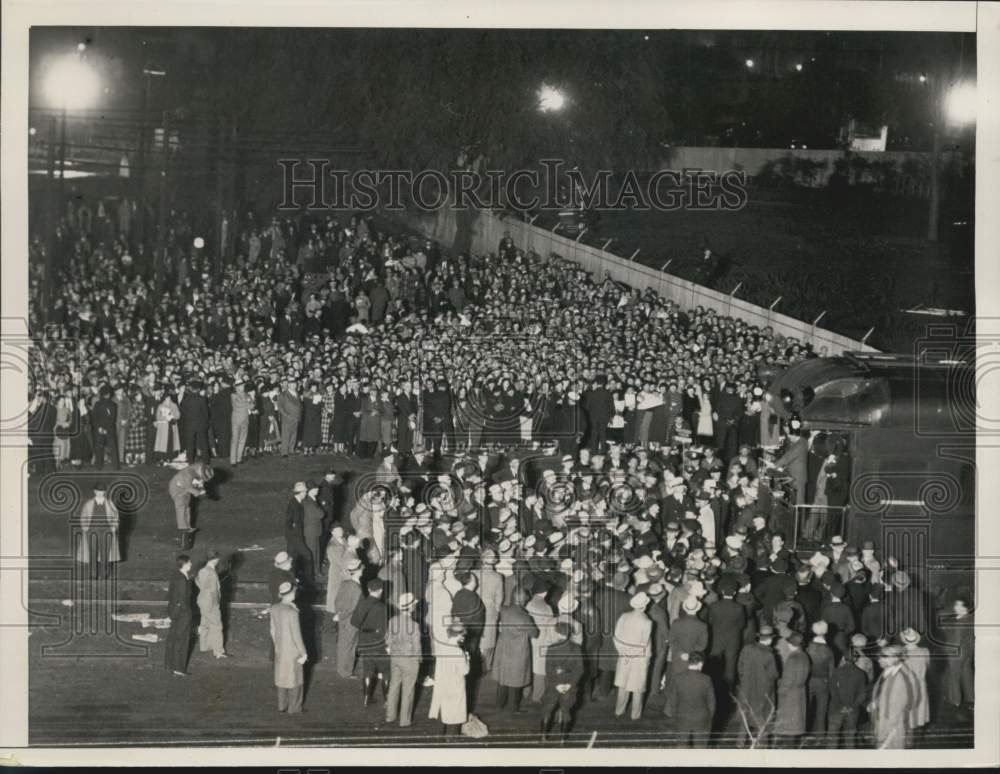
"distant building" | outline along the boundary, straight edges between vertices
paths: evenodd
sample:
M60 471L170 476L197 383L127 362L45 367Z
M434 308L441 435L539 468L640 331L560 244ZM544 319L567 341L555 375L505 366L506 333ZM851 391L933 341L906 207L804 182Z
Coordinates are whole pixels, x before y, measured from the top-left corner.
M851 119L846 127L841 128L841 144L851 151L870 152L884 152L886 148L888 132L888 126L883 124L877 132L872 131L870 127L859 124L855 119Z

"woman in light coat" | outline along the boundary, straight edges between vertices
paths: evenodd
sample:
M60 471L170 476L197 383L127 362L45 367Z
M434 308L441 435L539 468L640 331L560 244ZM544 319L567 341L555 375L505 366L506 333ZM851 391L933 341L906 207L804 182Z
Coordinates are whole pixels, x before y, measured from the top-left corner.
M438 720L443 724L443 734L447 737L460 735L462 725L468 720L466 676L469 672L469 658L462 646L464 635L464 628L460 625L449 625L447 632L447 640L437 643L433 675L434 683L429 714L429 719Z
M154 454L161 459L166 458L178 452L180 448L180 442L177 422L179 421L181 414L178 406L171 396L165 395L157 408L154 423L156 431L154 446Z
M631 610L619 617L615 627L614 642L618 655L614 683L618 690L615 714L616 718L623 716L630 698L632 699L631 719L637 720L641 717L643 697L646 688L647 678L652 651L652 621L644 612L650 600L644 592L640 592L630 599Z
M205 566L197 574L195 582L199 590L197 601L200 613L199 636L199 647L201 652L211 650L217 659L227 657L224 647L224 634L221 613L221 589L217 570L220 559L218 552L212 552Z
M338 590L341 584L347 577L346 566L350 559L356 557L357 545L357 538L353 539L355 544L353 549L350 545L349 539L345 539L342 525L335 525L331 532L331 538L326 550L326 555L329 566L327 584L326 607L329 612L334 612L334 606Z

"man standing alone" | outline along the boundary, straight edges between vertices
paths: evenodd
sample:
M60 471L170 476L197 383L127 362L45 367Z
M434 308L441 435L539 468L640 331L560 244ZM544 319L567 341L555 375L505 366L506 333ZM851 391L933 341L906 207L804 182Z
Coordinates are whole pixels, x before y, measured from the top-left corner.
M271 605L269 610L270 632L275 652L274 663L274 679L277 690L278 711L293 714L301 712L302 708L304 680L303 667L307 660L307 653L302 638L298 607L294 603L295 589L291 583L285 581L279 589L280 601Z

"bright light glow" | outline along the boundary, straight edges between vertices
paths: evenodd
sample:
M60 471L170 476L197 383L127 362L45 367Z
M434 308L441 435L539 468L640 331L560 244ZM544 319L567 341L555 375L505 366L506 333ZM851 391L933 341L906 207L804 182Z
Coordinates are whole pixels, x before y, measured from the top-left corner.
M29 130L29 135L31 136L35 136L37 131L35 127L30 127Z
M196 237L193 242L194 247L197 249L202 249L204 246L204 239L201 237Z
M800 62L795 65L795 69L800 72L803 70L803 66Z
M919 75L919 81L922 83L926 83L927 79L926 75L922 74Z
M77 46L77 51L82 52L86 49L86 45L84 42L80 42Z
M964 124L973 123L976 119L976 88L974 83L965 82L957 84L951 88L946 96L944 106L946 118L953 124Z
M566 105L566 97L561 91L547 84L543 84L538 92L539 106L539 110L546 112L559 111Z
M755 63L754 64L754 60L748 58L745 62L747 68L753 68Z
M54 106L71 110L84 108L92 105L101 89L98 77L95 71L73 55L57 61L51 67L46 82L45 90L48 98Z

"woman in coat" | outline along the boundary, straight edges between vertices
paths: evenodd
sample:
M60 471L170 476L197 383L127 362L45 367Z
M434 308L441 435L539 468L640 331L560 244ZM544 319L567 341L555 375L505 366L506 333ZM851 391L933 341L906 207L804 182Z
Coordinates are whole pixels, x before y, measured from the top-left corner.
M379 452L384 453L392 446L393 436L393 430L395 419L395 407L388 389L384 389L380 391L379 400L379 418L380 422L379 447Z
M381 418L380 403L376 389L371 389L361 402L360 408L361 412L359 440L362 449L360 456L367 458L373 457L381 436Z
M200 616L200 622L198 631L200 652L211 650L217 659L227 657L224 647L224 634L221 613L221 589L217 570L220 559L218 552L212 552L205 566L197 573L195 582L199 590L197 600Z
M285 581L280 588L281 601L271 605L269 612L270 632L274 649L274 680L278 696L278 711L293 714L301 712L304 683L303 665L307 659L307 654L302 637L299 611L294 602L295 590L291 583Z
M333 443L332 431L336 405L336 392L334 383L328 383L323 396L323 403L321 419L321 446L325 448L330 447Z
M157 407L155 423L156 433L154 444L154 454L157 460L169 459L176 455L180 447L178 428L177 424L180 418L180 409L171 395L166 394Z
M639 592L630 599L631 610L619 617L615 627L614 644L618 654L614 683L618 690L615 712L616 717L622 717L630 698L632 699L631 720L637 720L641 717L643 695L646 689L647 678L652 650L652 622L644 612L650 600L644 592Z
M493 662L493 675L497 683L497 707L502 710L507 706L508 698L512 698L514 713L520 713L520 702L524 688L532 683L532 655L531 640L540 634L532 618L524 608L529 598L528 592L522 588L517 588L514 593L512 604L501 607L498 628L498 633Z
M319 385L314 382L310 384L309 392L302 397L302 429L301 444L305 454L316 453L323 443L322 427L323 397L319 390Z
M404 381L402 390L395 395L394 410L396 425L396 446L401 455L407 455L413 448L413 434L416 423L417 407L416 397L411 390L411 385L409 381Z
M437 643L436 648L433 679L434 683L429 714L429 718L439 720L443 725L443 734L447 737L459 735L463 724L468 720L466 676L469 672L469 656L463 648L464 628L460 625L453 624L448 627L445 641Z

